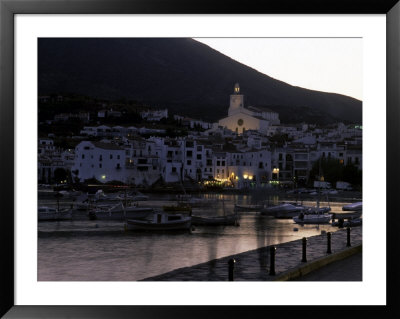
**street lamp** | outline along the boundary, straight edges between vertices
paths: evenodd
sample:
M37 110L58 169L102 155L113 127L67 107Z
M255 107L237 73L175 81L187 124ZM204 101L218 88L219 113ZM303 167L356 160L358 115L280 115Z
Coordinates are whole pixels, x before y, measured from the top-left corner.
M276 174L277 175L277 179L279 182L279 168L273 168L273 172L272 170L273 174Z

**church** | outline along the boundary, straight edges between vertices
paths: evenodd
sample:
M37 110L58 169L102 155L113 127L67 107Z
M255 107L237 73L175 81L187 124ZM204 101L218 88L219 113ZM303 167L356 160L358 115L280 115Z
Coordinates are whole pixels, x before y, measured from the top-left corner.
M234 92L230 96L230 105L228 111L228 116L218 121L219 126L225 127L239 134L243 134L247 130L257 130L261 132L266 133L269 126L272 125L280 125L279 114L273 111L264 108L262 109L250 106L246 108L244 106L244 96L240 92L240 87L237 82L234 87Z

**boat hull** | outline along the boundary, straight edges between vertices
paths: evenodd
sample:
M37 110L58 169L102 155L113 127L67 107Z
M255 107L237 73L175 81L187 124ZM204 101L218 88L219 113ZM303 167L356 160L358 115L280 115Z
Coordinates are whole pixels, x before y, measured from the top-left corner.
M298 224L328 224L330 221L332 217L332 214L314 214L316 215L311 214L310 215L306 215L302 218L299 216L293 218L294 222Z
M189 219L181 221L166 223L154 223L150 221L140 220L130 220L128 219L125 224L125 229L128 230L134 230L139 231L137 230L154 231L158 231L181 230L190 230L191 226L191 219Z
M237 225L238 223L238 217L234 215L232 216L211 217L193 216L192 217L192 224L195 225L200 225L205 226L203 225L212 226L220 226L233 225Z

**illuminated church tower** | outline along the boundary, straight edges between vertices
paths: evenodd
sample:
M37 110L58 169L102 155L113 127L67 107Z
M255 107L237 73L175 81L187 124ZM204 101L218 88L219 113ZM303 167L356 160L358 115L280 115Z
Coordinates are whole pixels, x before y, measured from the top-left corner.
M236 83L234 87L234 93L230 95L230 106L228 110L228 116L236 113L241 110L244 106L243 99L244 101L244 96L240 94L240 87L238 83Z

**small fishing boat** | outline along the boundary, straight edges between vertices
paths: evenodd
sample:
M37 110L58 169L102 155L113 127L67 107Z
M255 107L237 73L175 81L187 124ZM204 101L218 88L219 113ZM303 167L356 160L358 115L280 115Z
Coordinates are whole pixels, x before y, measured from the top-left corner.
M72 210L69 209L59 210L58 209L45 206L41 206L43 207L38 207L38 221L52 221L71 220L72 218Z
M125 230L137 230L156 231L179 230L190 230L192 223L192 217L187 215L179 214L172 214L164 212L155 212L149 218L145 219L127 219L125 223Z
M222 226L233 225L238 226L239 224L238 220L239 218L237 214L230 214L232 215L216 216L192 216L192 224L194 225L209 226Z
M94 220L124 220L127 218L145 218L150 214L154 212L153 208L147 207L140 207L136 205L126 206L121 203L119 203L113 206L107 205L98 205L94 208L89 210L88 215L89 219Z
M298 224L324 224L329 223L332 217L332 214L322 213L301 213L297 216L293 218L294 222Z
M354 202L356 203L349 204L342 207L342 210L345 211L357 211L362 210L362 202Z
M301 205L290 203L283 203L273 206L266 207L260 210L261 215L264 215L273 216L277 218L292 218L297 215L304 210L304 207Z

